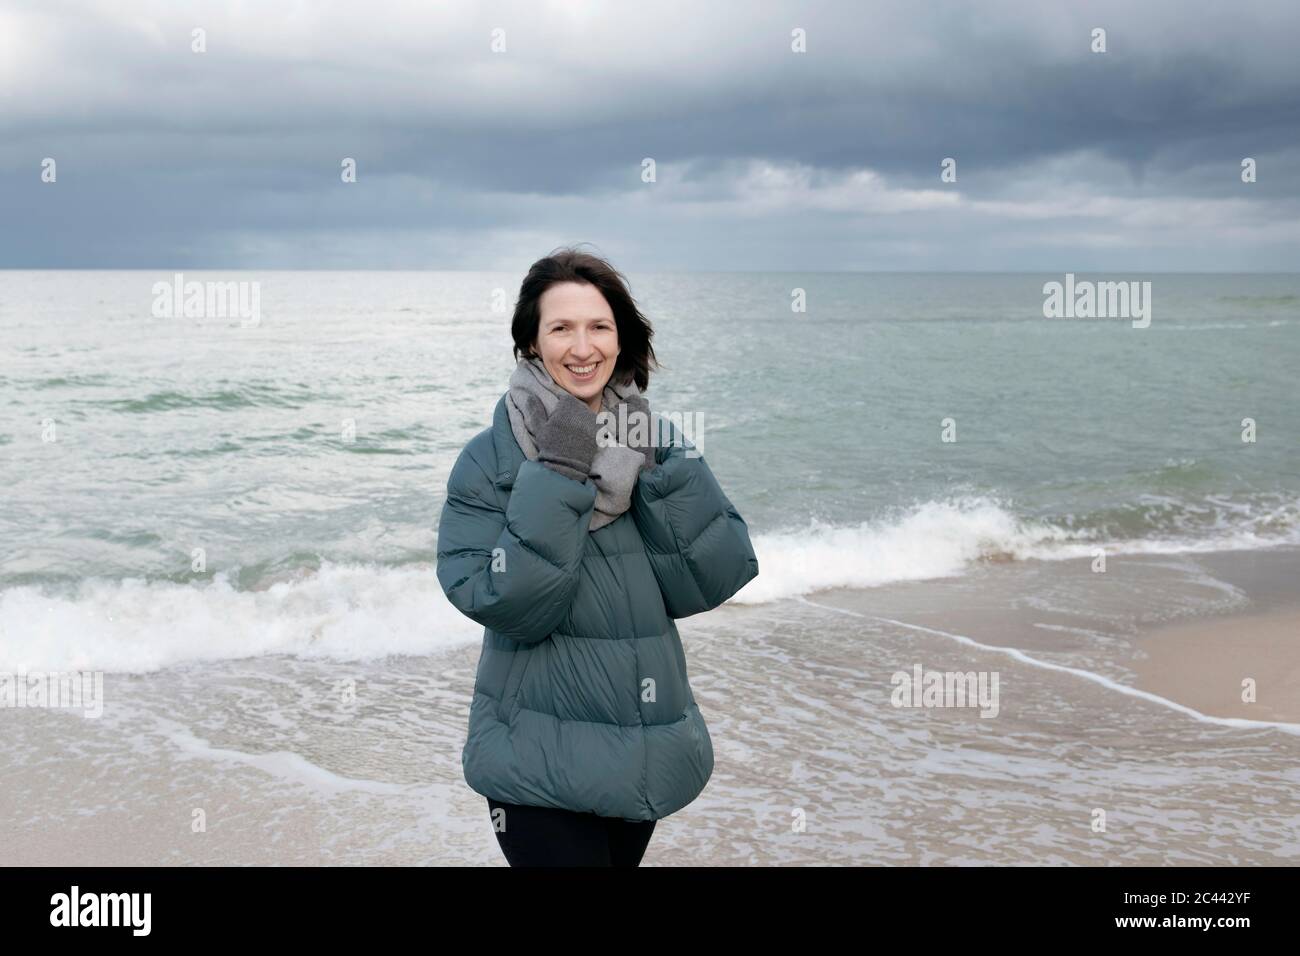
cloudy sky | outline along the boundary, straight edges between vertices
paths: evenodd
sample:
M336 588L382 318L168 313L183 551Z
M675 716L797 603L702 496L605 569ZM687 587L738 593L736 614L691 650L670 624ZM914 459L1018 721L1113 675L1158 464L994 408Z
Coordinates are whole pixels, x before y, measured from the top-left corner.
M746 2L233 2L5 0L0 7L0 267L520 269L558 244L587 241L628 270L1296 271L1300 248L1300 5L1291 0L1205 4L1185 2ZM1240 181L1244 157L1256 159L1258 182ZM940 162L957 160L957 182L941 182ZM340 179L344 157L357 160L357 182ZM791 51L794 29L806 30L807 53ZM206 53L192 51L194 28L206 30ZM56 161L56 182L40 181L46 157ZM1106 53L1091 51L1097 27L1106 29ZM657 182L641 181L645 158L655 160Z

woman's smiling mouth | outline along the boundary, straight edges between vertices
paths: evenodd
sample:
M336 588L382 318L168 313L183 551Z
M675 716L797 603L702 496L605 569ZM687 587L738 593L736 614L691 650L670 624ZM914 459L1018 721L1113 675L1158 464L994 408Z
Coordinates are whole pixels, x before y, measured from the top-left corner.
M592 363L584 366L566 365L565 368L569 371L573 378L579 381L588 381L594 378L599 363Z

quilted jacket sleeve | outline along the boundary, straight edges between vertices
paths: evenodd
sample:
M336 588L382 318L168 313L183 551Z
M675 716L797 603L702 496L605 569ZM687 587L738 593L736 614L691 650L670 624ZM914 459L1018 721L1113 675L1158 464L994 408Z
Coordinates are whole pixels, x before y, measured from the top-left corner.
M487 474L466 447L451 470L438 530L437 577L449 601L469 618L506 637L529 644L548 638L568 610L578 585L580 565L597 491L590 480L580 483L531 460L522 461L504 509L495 503L496 493Z
M662 447L656 451L658 465L641 473L633 493L631 508L670 617L678 619L715 608L735 594L760 572L746 523L724 493L704 459L684 438L681 444ZM687 456L688 447L695 455Z

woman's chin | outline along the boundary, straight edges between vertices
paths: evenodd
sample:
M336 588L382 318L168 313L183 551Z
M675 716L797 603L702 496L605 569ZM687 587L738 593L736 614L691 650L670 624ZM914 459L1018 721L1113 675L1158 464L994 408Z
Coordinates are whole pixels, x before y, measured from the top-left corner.
M583 401L589 401L598 395L602 393L604 388L608 381L608 377L604 382L593 381L588 383L581 384L570 382L565 385L566 390L575 397Z

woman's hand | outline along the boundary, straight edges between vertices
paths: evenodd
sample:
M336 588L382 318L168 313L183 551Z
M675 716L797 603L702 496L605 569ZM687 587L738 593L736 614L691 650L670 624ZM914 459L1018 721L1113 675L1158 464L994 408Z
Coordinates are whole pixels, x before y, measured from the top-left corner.
M597 448L596 434L598 427L597 415L584 403L566 391L561 397L555 409L548 417L543 403L533 395L526 396L526 414L532 422L541 422L536 437L539 462L557 472L579 482L586 482Z
M644 422L644 433L646 437L646 442L643 446L633 445L629 440L629 446L642 452L645 458L645 462L641 467L641 471L652 469L656 466L655 448L657 439L651 418L648 402L641 394L637 393L626 398L624 402L627 408L629 435L637 433L638 422ZM640 413L641 418L634 417L634 413Z

